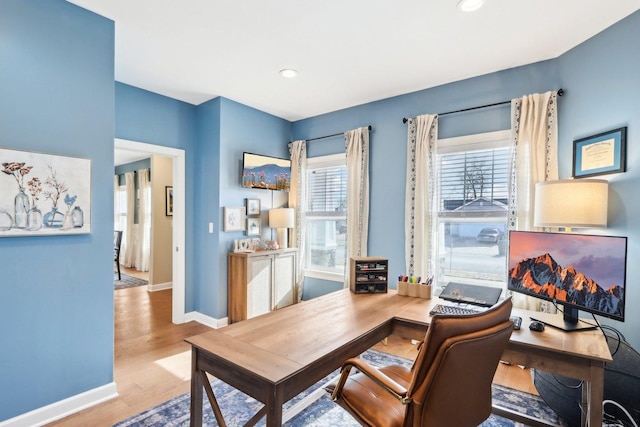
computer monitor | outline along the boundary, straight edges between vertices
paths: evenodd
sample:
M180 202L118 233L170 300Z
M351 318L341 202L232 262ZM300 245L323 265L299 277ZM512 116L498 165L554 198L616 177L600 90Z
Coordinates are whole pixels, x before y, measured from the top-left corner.
M563 305L564 316L545 316L541 314L539 320L549 325L569 331L591 328L595 325L580 320L577 313L580 310L624 322L625 314L625 294L627 241L627 237L589 235L565 233L510 231L509 242L507 288L512 291L521 293Z

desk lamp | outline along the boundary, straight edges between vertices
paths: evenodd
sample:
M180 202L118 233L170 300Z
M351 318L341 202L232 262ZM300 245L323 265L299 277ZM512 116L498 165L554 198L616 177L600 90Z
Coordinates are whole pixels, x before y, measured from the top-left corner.
M277 208L269 210L269 227L277 229L277 239L279 248L283 249L288 247L288 228L294 227L295 223L294 208Z
M534 226L539 227L565 227L565 231L571 233L571 227L585 228L598 227L606 227L607 223L608 191L608 181L595 179L569 179L565 180L548 181L537 183L535 187Z

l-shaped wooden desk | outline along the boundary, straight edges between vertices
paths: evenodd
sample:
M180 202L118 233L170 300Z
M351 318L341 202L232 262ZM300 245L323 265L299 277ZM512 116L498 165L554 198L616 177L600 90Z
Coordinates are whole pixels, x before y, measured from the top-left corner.
M434 304L444 302L437 298L430 300L398 296L393 289L384 294L354 294L345 289L186 339L192 346L191 407L191 426L202 426L203 387L216 412L215 399L205 373L209 373L266 405L246 425L252 425L265 415L267 427L281 425L283 404L342 365L345 359L356 356L393 333L407 338L423 339L430 320L429 311ZM568 333L550 328L541 333L532 332L527 328L530 312L514 309L513 314L523 317L523 329L513 332L509 345L503 356L504 361L583 380L582 400L587 412L583 415L582 425L601 426L604 374L604 364L612 360L606 341L601 332L596 330ZM506 416L514 416L498 408L493 412Z

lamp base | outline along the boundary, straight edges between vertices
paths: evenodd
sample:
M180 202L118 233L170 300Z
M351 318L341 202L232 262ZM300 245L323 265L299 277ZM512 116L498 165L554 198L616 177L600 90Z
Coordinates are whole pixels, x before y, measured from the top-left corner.
M277 237L278 245L280 249L284 249L288 248L288 229L286 228L278 228L277 231Z

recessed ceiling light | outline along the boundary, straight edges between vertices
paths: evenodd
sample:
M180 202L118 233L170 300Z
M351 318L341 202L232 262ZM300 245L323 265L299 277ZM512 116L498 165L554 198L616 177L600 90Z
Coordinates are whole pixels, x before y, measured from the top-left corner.
M477 10L483 5L484 1L485 0L461 0L457 5L459 9L465 12L469 12Z
M292 69L284 69L280 70L280 72L281 75L286 78L291 78L296 77L298 73L296 70Z

